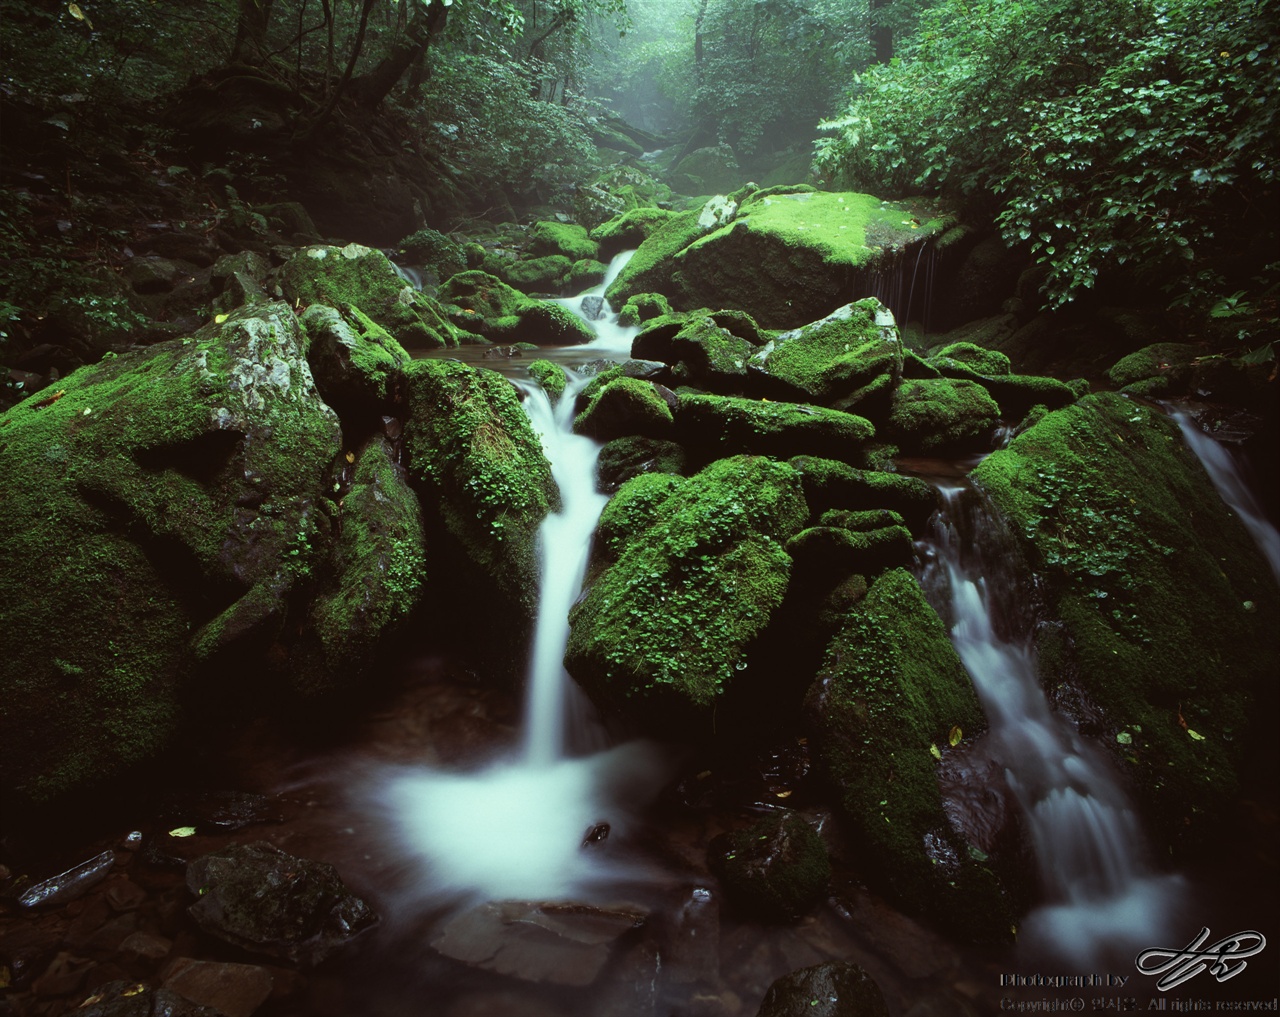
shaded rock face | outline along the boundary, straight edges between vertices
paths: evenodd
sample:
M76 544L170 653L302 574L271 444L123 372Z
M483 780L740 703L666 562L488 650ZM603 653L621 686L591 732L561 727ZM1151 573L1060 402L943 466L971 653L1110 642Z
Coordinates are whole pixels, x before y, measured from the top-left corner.
M159 750L179 724L178 689L192 659L205 662L234 647L266 646L281 629L289 596L306 578L320 555L328 522L319 498L329 466L341 446L337 417L316 392L297 321L286 305L270 304L247 309L189 338L103 361L63 380L59 391L9 410L0 440L0 461L9 475L26 479L0 498L0 524L7 536L0 551L0 602L9 625L24 636L3 661L4 709L0 752L9 782L29 795L45 798L114 772Z
M1025 544L1030 562L1045 581L1052 614L1061 619L1065 639L1041 639L1040 668L1051 695L1070 703L1072 687L1082 689L1102 718L1080 716L1081 729L1107 747L1138 794L1149 824L1173 849L1191 851L1210 838L1252 749L1271 737L1254 718L1269 716L1279 659L1271 628L1280 606L1280 593L1245 529L1223 503L1170 418L1114 394L1096 394L1046 416L975 469L974 477Z
M750 314L766 328L793 328L818 319L843 303L863 273L888 268L888 259L896 259L904 248L941 232L942 220L919 223L910 212L865 194L815 192L810 188L773 188L760 191L745 187L719 206L682 214L661 225L641 246L606 294L613 306L622 306L628 296L647 291L664 293L678 307L729 306Z
M948 638L946 628L928 604L916 579L902 568L885 572L847 615L827 650L825 665L807 695L805 705L821 768L838 792L840 806L872 873L907 908L972 937L996 941L1006 938L1016 911L991 866L982 864L947 819L939 786L939 764L951 749L951 739L977 735L985 722L970 680Z
M820 837L804 818L793 812L766 818L748 827L723 834L712 840L707 853L708 865L724 885L730 903L742 913L768 921L797 921L826 895L830 871L826 848Z
M767 992L756 1017L888 1017L889 1013L882 994L875 982L863 969L851 963L836 961L798 970L775 981Z
M602 514L598 544L602 552L592 571L584 597L573 610L566 666L593 698L667 734L684 724L708 723L717 696L747 667L750 642L763 631L786 591L791 562L781 544L802 526L807 514L797 474L788 466L761 458L741 456L722 460L688 479L645 473L624 485Z
M440 288L439 298L455 325L476 333L488 340L502 343L529 342L540 345L572 345L591 341L595 334L579 317L561 305L531 298L501 279L482 270L471 270L454 276Z
M378 918L365 902L349 893L333 866L292 856L264 842L234 846L196 860L187 867L187 888L199 898L187 911L203 931L248 951L311 966L321 963L378 923Z

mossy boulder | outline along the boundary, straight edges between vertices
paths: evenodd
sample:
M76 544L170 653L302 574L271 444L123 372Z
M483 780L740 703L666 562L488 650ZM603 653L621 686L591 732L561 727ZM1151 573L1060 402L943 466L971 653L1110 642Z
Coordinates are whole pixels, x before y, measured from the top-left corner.
M562 396L569 381L568 375L563 367L549 360L540 359L535 361L528 366L529 374L545 392L552 405L556 404Z
M651 293L641 293L630 297L619 312L619 324L626 326L636 326L653 319L670 315L672 311L670 304L663 295Z
M808 692L805 704L821 768L838 792L838 805L875 880L911 911L976 939L1006 940L1015 914L995 874L972 854L945 814L938 779L938 764L950 745L953 729L972 737L984 726L982 711L968 675L950 641L945 627L928 603L916 579L903 568L884 572L847 616L827 650L825 666Z
M1014 530L1027 542L1032 564L1047 583L1053 615L1061 619L1066 642L1054 652L1041 651L1042 679L1052 693L1075 684L1095 704L1103 719L1085 727L1109 749L1135 787L1150 828L1173 849L1192 849L1211 840L1239 781L1251 743L1272 738L1264 723L1275 703L1274 681L1280 662L1273 629L1280 603L1275 581L1242 524L1226 507L1170 418L1115 394L1098 393L1048 415L981 463L973 475Z
M725 391L739 391L747 378L747 362L755 350L755 345L722 325L711 315L699 314L688 317L673 333L670 329L651 329L636 337L631 351L637 357L662 361L677 367L676 377L693 385Z
M516 259L502 266L501 274L504 281L522 291L558 294L564 290L573 265L571 259L558 255L549 255L540 257Z
M315 389L298 321L286 304L276 303L243 310L195 335L84 367L60 381L57 390L9 409L0 425L0 462L11 482L0 495L0 610L11 638L0 673L0 760L8 788L44 800L111 776L160 752L181 727L184 684L195 662L221 660L223 652L263 650L281 635L290 600L321 560L329 520L320 507L331 464L340 451L339 421ZM233 695L242 687L231 676L206 690L210 696Z
M745 182L732 149L727 143L694 150L684 157L672 170L667 177L673 189L681 193L691 195L727 193Z
M348 305L345 314L324 304L312 304L300 318L309 338L308 360L317 386L324 400L340 412L346 412L347 408L371 412L379 409L392 399L403 369L413 359L390 334L352 305Z
M790 465L800 473L806 500L816 521L832 510L891 510L899 515L908 527L918 528L937 507L936 497L929 485L919 478L885 471L858 469L844 462L810 456L799 456L790 460Z
M691 451L710 459L743 452L785 458L798 455L810 455L849 461L858 459L863 446L874 434L874 427L864 418L840 411L804 404L690 393L681 396L676 418L678 439Z
M640 244L676 213L665 209L650 207L640 207L626 211L591 230L590 237L599 244L600 257L610 257L630 248L638 248Z
M534 224L528 235L528 250L535 258L551 255L564 257L571 262L586 259L595 259L599 244L588 235L587 229L580 225L550 221L542 221Z
M456 275L440 288L438 299L450 309L451 318L456 325L474 332L493 342L506 344L528 342L538 345L571 345L590 342L596 336L583 320L560 304L530 298L495 276L479 270L470 270Z
M838 580L856 573L870 578L889 568L909 566L914 559L913 538L901 515L888 509L858 511L834 510L823 513L818 525L803 529L787 543L787 551L808 575L822 575Z
M807 514L797 473L784 464L757 457L741 456L717 461L691 478L646 473L623 484L601 517L600 560L594 563L583 598L573 609L566 667L594 700L610 713L620 714L653 733L669 736L683 729L709 732L716 701L749 666L752 644L766 628L787 589L792 562L782 546L803 524Z
M318 303L340 308L354 305L408 348L438 348L458 345L458 339L453 330L440 316L433 301L405 283L383 252L354 243L343 247L316 245L299 250L279 269L278 284L289 303L306 305Z
M797 922L827 895L830 867L825 844L813 827L799 814L787 812L764 818L749 826L723 833L712 840L707 849L707 864L723 885L729 902L739 913L754 919L775 922Z
M658 438L668 437L674 429L674 419L670 406L653 382L620 375L594 390L585 407L575 418L574 431L602 441L634 435Z
M1130 394L1151 398L1184 392L1195 373L1197 362L1206 354L1203 347L1183 343L1163 342L1147 346L1122 358L1108 370L1107 377L1112 384Z
M379 434L357 454L352 483L333 518L333 548L310 609L309 623L292 655L293 686L306 693L327 692L339 687L359 687L377 665L379 644L408 618L422 598L428 572L422 509L396 460L392 444Z
M987 377L1011 374L1011 365L1008 356L998 351L989 350L974 343L961 341L945 345L931 355L929 359L938 367L945 376L949 370L960 370L960 377L982 376Z
M781 189L745 193L740 203L713 216L708 208L675 216L646 239L606 293L616 307L635 292L662 292L679 308L732 306L750 314L764 327L789 329L817 320L847 301L850 292L869 292L872 272L889 270L906 248L941 233L943 220L921 219L904 206L883 202L871 195Z
M964 379L906 379L893 390L890 414L884 428L885 435L899 444L905 452L947 453L988 448L1000 415L1000 408L980 383Z
M455 240L429 227L424 227L401 239L396 246L399 262L419 266L432 275L436 284L467 268L467 256L462 246Z
M577 294L597 286L604 281L607 269L606 265L596 259L582 259L573 263L564 283L565 289L571 294Z
M409 477L427 509L426 531L441 536L442 569L456 578L455 602L468 602L508 614L516 634L527 625L536 604L538 568L536 552L537 529L549 509L558 504L558 494L539 440L521 406L514 387L498 373L451 361L418 360L405 371L409 415L404 428L404 448Z
M597 463L597 471L601 490L614 491L631 478L647 473L683 474L685 470L686 460L683 448L674 442L661 439L631 436L611 440L601 449Z

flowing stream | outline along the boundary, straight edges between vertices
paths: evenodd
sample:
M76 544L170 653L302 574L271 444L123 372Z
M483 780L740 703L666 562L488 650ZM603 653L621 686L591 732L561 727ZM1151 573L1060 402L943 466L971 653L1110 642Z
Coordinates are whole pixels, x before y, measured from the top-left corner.
M565 671L562 663L569 632L568 613L581 588L596 522L608 498L595 487L598 443L572 432L576 396L588 379L571 373L570 383L554 406L539 385L517 380L532 427L539 434L562 498L561 511L547 515L538 534L541 571L538 612L528 670L520 745L510 756L480 771L453 772L417 767L398 770L378 793L407 864L420 874L412 894L434 900L468 899L583 900L639 873L619 858L613 843L625 837L634 811L647 804L667 773L662 754L654 745L636 741L604 750L605 739L584 697ZM627 355L635 330L621 327L603 299L604 290L632 252L615 257L604 282L581 296L559 301L578 313L586 297L599 297L602 317L592 322L599 339L572 350L580 357Z
M990 726L988 748L1023 810L1044 893L1044 903L1024 919L1018 937L1025 947L1085 966L1113 954L1157 943L1183 884L1180 877L1156 874L1147 864L1142 833L1135 815L1101 753L1080 736L1071 723L1052 710L1039 684L1028 607L1032 599L1010 566L1009 550L994 553L1001 530L976 491L968 487L944 487L933 536L927 543L923 583L941 616L949 620L951 639L973 682Z

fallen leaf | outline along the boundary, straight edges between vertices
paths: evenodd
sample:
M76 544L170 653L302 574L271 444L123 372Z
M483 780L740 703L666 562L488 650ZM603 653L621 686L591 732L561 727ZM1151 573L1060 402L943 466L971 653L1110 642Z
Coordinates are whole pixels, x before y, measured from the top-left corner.
M168 836L176 838L184 838L193 836L196 831L194 826L182 826L168 831Z
M958 725L951 727L948 737L948 741L951 747L954 747L958 745L962 739L963 735L962 729Z

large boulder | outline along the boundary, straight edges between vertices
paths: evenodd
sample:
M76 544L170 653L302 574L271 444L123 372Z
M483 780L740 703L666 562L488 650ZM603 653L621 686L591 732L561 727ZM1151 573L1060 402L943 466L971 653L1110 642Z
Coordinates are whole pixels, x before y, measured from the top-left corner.
M279 289L290 303L306 305L318 303L345 309L352 304L408 348L439 348L458 345L460 338L455 328L442 317L434 301L405 283L382 251L352 243L343 247L316 245L299 250L278 270Z
M791 564L782 544L804 524L807 513L797 473L787 465L762 458L743 456L718 461L691 478L645 473L625 483L601 515L599 546L604 560L595 563L584 595L572 612L566 666L593 699L611 712L624 713L646 728L668 735L683 726L708 729L717 698L749 667L752 642L764 631L787 590Z
M470 270L454 276L439 289L439 296L457 325L492 341L504 343L529 342L541 345L567 345L589 342L596 337L584 321L560 304L529 298L524 293L494 276L480 270Z
M973 475L1026 546L1032 563L1046 581L1052 613L1061 620L1063 638L1041 640L1041 676L1052 695L1074 708L1083 730L1106 745L1135 787L1150 826L1172 847L1191 849L1212 839L1252 746L1272 737L1264 724L1275 704L1275 677L1280 665L1274 631L1280 596L1270 571L1237 517L1228 510L1172 421L1157 411L1106 392L1047 415L978 467Z
M693 451L701 453L705 460L741 452L779 457L810 455L848 461L859 461L863 446L874 436L874 428L865 418L836 410L802 404L703 394L686 394L680 398L676 419L680 440Z
M830 870L826 847L820 836L803 817L795 813L786 812L763 818L749 826L732 830L718 836L709 843L707 854L708 865L724 885L729 900L740 913L765 921L793 922L798 920L827 895Z
M921 220L908 209L865 194L816 192L810 188L744 189L739 193L709 202L702 210L682 213L660 226L643 244L606 293L613 306L622 306L628 296L647 291L664 293L677 308L732 307L745 311L766 328L794 328L822 317L847 301L849 293L871 292L874 273L892 271L906 249L942 232L943 220Z
M508 616L517 633L526 628L536 605L538 570L536 539L541 520L560 498L541 444L520 404L515 388L498 373L453 361L418 360L405 371L409 413L404 432L406 464L412 484L419 492L428 511L427 528L444 536L442 569L457 578L452 600Z
M827 650L826 664L807 694L805 704L821 768L837 791L840 810L854 835L868 873L910 910L977 939L1006 939L1015 913L992 869L977 859L987 857L955 831L944 810L938 775L945 755L962 736L971 737L983 727L983 715L970 679L948 637L945 626L927 602L917 580L903 568L885 572L846 617Z
M339 420L316 391L297 320L287 306L277 303L245 309L195 335L84 367L61 381L58 390L15 406L0 425L0 463L9 480L0 499L0 607L10 639L1 667L0 756L7 784L34 798L47 798L113 774L158 752L178 730L182 717L180 690L192 660L213 661L229 651L266 647L281 634L290 600L323 556L329 519L322 507L330 466L340 450Z

